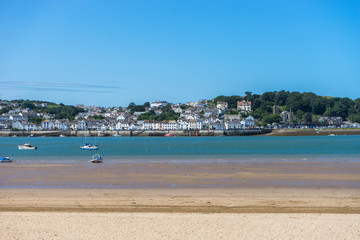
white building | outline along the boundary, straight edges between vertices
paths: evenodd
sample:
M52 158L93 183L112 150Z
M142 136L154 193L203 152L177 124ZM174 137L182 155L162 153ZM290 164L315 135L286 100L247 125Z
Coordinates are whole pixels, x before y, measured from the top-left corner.
M152 109L155 108L160 108L165 106L169 103L165 101L154 101L156 102L152 102L150 105L150 106Z
M198 130L202 129L203 124L202 121L196 120L189 120L190 128L190 130Z
M223 130L224 128L223 123L219 120L215 121L208 122L210 123L208 125L210 130Z
M129 130L130 126L130 122L128 121L120 121L116 123L116 130Z
M41 126L42 130L54 130L55 126L55 124L54 126L55 121L49 120L45 120L41 122Z
M241 120L235 119L231 120L225 121L224 126L226 130L237 130L243 128L243 126L240 121Z
M247 101L243 100L244 101L238 101L237 104L237 109L241 111L248 112L252 111L251 110L251 101Z
M228 108L228 103L226 102L217 102L216 108L221 110L225 110L225 112Z
M82 120L82 121L77 122L77 130L87 130L87 125L86 121Z
M143 130L160 130L160 122L156 121L144 121L143 124Z
M178 125L176 121L174 120L170 120L168 121L162 121L160 126L161 130L176 130L178 129Z
M178 129L181 130L190 130L190 123L188 121L178 120Z
M34 131L38 129L38 128L35 124L26 122L16 121L12 123L12 128L14 129L18 129L28 131Z
M65 131L69 129L69 122L66 120L55 120L54 124L53 124L55 129L60 130L61 130Z
M167 121L144 121L143 125L143 129L146 130L178 130L178 123L174 120L171 120Z
M255 121L253 117L251 116L249 116L245 119L241 120L241 125L242 123L243 127L248 128L253 128L255 125Z

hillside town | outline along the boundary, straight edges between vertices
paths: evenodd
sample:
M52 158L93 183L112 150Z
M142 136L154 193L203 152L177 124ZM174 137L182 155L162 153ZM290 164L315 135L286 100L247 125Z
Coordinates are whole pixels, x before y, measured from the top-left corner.
M272 110L274 115L279 117L276 121L264 124L252 116L253 112L252 102L244 99L236 101L236 108L232 107L230 109L228 102L223 101L205 100L200 100L196 102L191 102L174 104L163 101L156 101L142 105L136 105L132 103L127 107L115 107L109 108L94 106L77 105L76 108L79 112L72 117L61 118L55 114L48 113L47 108L51 108L62 107L52 105L47 102L41 102L37 101L26 104L15 101L0 101L0 109L3 113L0 116L0 130L43 131L51 131L55 130L59 131L80 130L78 131L94 130L101 131L112 130L123 131L121 130L166 131L197 130L234 130L264 128L308 128L317 126L332 128L352 128L359 127L359 123L353 123L349 121L344 121L342 117L329 117L323 116L316 120L317 122L294 124L294 113L286 110L281 111L275 104Z

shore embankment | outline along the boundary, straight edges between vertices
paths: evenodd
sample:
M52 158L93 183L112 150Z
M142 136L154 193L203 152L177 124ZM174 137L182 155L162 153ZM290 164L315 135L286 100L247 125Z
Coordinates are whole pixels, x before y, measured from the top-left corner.
M115 136L134 137L139 136L146 137L150 137L163 136L168 133L172 134L175 136L240 136L259 135L271 133L271 129L243 129L241 130L175 130L177 131L159 130L154 131L148 130L135 130L131 131L125 130L106 130L102 131L98 130L76 131L0 131L0 137L11 137L15 136L22 137L27 137L31 136L36 137L44 136L53 137L63 136L70 137L97 136L107 137L108 136Z
M22 137L27 137L31 136L38 137L42 136L53 137L58 137L62 135L68 137L98 136L106 137L113 136L134 137L138 136L147 137L161 137L168 133L172 134L175 136L247 136L256 135L279 136L314 136L337 135L360 135L360 129L322 129L318 130L314 129L253 129L231 130L192 130L170 131L161 130L155 131L133 130L135 131L121 130L108 130L102 131L98 130L76 131L0 131L0 137L11 137L15 136Z
M317 136L338 135L360 135L360 129L332 129L328 128L330 129L322 129L318 130L314 129L275 129L265 135L272 136Z

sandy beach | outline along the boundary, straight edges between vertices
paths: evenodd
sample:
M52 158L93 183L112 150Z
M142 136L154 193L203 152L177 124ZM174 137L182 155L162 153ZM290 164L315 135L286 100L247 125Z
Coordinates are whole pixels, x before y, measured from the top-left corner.
M203 164L185 163L127 163L92 165L88 164L10 164L0 165L0 239L239 239L360 239L360 193L359 162L329 162L305 162L239 163L207 163Z
M1 189L0 194L0 239L186 239L358 239L360 235L360 189L292 189L288 188L226 189L209 189Z
M126 213L54 213L43 212L27 213L19 212L15 213L3 212L0 215L0 239L44 239L48 240L57 239L142 239L225 239L229 240L248 239L359 239L360 233L360 215L320 214L211 214L183 213L179 214L163 213L138 213L134 214Z

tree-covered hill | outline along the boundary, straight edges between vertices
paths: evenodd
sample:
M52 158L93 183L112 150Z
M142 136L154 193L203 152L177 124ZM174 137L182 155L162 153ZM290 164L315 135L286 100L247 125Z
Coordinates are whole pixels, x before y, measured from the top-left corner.
M347 119L356 122L360 122L360 98L353 100L349 98L330 97L320 96L310 92L306 92L302 93L298 92L283 91L276 92L266 92L261 95L257 94L253 94L250 92L246 92L244 96L219 96L214 99L215 104L220 101L228 102L229 108L236 108L237 104L237 101L247 100L252 102L252 108L253 112L251 113L257 120L266 120L273 114L274 107L280 111L291 111L295 117L295 122L301 123L310 121L316 121L316 118L320 116L337 117L341 117L346 120Z

